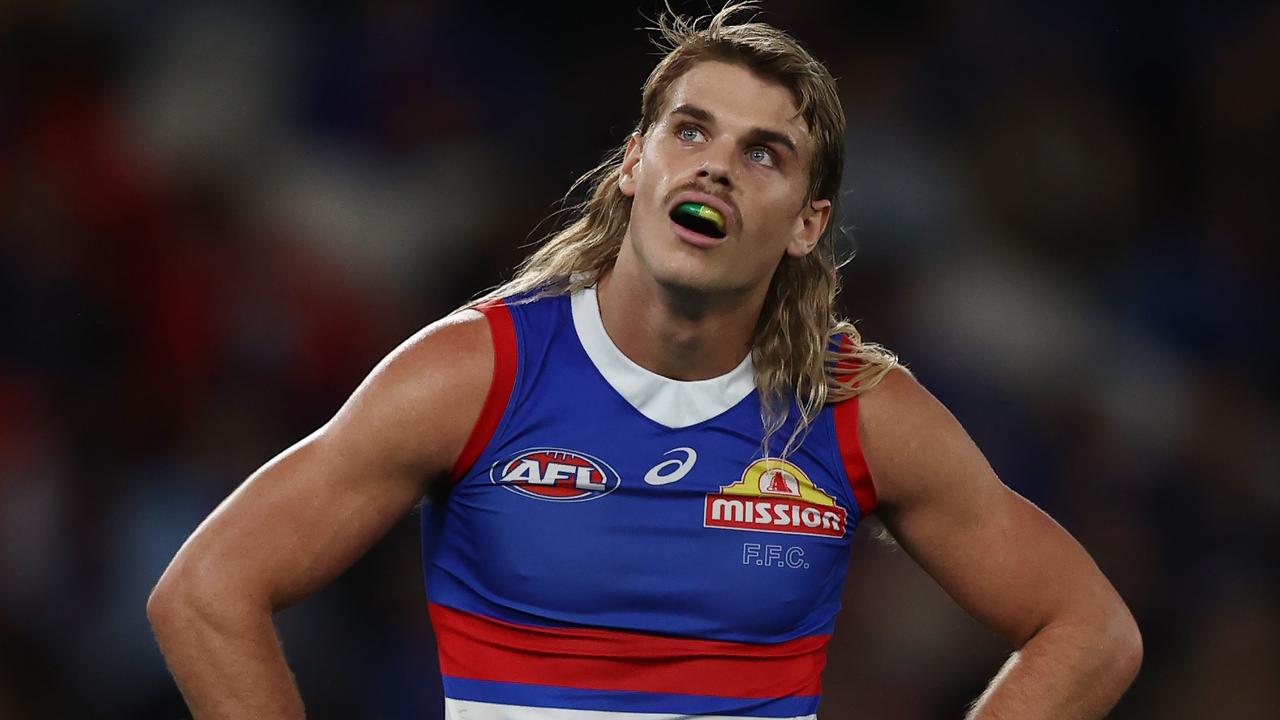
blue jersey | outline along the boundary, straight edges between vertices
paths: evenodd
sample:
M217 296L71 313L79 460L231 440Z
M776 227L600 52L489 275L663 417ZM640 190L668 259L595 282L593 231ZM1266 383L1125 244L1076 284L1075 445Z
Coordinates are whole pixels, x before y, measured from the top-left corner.
M480 419L455 469L456 483L444 510L443 527L425 561L430 611L438 642L448 717L477 719L666 718L689 716L804 718L816 713L827 640L834 627L853 528L874 502L874 492L856 440L856 399L825 407L799 445L784 461L776 457L791 434L792 424L775 433L769 453L763 453L760 405L749 357L731 373L710 380L682 382L656 375L631 362L610 341L601 321L593 288L579 293L485 306L495 347L494 379Z

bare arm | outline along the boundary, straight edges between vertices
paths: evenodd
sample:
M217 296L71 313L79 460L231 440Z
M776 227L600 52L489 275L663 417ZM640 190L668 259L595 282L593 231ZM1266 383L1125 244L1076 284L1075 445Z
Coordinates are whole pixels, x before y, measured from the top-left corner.
M442 476L461 449L481 409L492 369L492 348L486 320L478 313L470 311L437 323L414 336L380 363L330 422L262 467L229 496L197 529L178 552L149 599L147 613L167 662L195 718L302 718L303 708L272 622L272 614L326 585L356 560L423 496L427 481Z
M1100 718L1115 704L1134 678L1141 661L1141 637L1127 607L1083 548L1051 518L1000 482L985 459L952 415L908 374L896 370L861 398L859 425L864 452L879 494L878 514L905 550L966 610L1017 648L971 711L970 720L1055 719Z

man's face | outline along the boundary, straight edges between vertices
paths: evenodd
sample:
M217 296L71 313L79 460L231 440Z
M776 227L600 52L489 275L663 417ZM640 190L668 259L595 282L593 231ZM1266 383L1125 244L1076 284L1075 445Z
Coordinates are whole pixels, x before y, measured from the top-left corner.
M831 204L827 200L808 201L807 192L814 142L789 92L784 86L759 77L740 65L708 60L696 65L670 85L661 114L645 134L632 136L622 167L620 189L633 200L627 239L638 260L660 284L703 292L734 293L764 289L784 254L803 256L812 250L826 225ZM715 226L717 213L723 218L723 230Z

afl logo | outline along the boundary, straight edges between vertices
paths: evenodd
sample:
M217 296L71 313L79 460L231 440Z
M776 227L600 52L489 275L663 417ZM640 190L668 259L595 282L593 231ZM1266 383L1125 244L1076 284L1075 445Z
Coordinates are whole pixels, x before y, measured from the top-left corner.
M577 502L597 499L615 490L621 482L618 474L602 460L576 451L554 448L535 448L522 451L516 455L495 463L490 470L491 482L516 493L542 500L561 502Z

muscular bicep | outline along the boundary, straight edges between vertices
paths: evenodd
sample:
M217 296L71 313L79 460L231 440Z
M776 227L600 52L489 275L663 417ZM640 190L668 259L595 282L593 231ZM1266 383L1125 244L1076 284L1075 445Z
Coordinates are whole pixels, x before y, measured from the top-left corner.
M176 556L164 580L199 587L202 594L225 593L228 600L248 601L273 608L286 607L328 583L361 555L420 499L428 481L445 474L479 413L488 386L492 353L486 321L477 313L468 313L431 326L404 343L371 373L331 421L257 470L202 523Z
M940 403L905 373L894 372L860 400L860 433L866 458L879 494L878 515L903 548L967 611L1018 647L1050 622L1071 622L1074 614L1084 617L1099 606L1118 603L1119 597L1082 547L1050 517L1003 484L958 422Z

